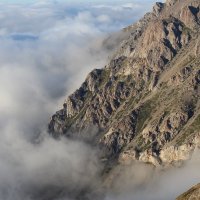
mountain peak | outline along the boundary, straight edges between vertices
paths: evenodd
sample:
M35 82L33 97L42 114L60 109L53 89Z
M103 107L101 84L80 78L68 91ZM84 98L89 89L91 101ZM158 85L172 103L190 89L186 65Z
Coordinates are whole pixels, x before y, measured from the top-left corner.
M98 134L91 134L92 140L101 147L105 157L117 157L120 163L125 163L134 160L151 163L157 166L166 165L170 165L189 158L195 148L200 146L200 129L199 125L200 115L200 104L199 100L200 94L200 59L199 55L200 51L199 23L200 19L200 0L167 0L166 3L156 3L153 8L153 12L145 15L139 22L128 27L123 30L128 36L120 43L118 48L105 68L93 70L87 77L81 87L68 97L63 108L54 115L49 125L49 130L55 136L64 135L71 137L78 135L83 137L86 132L90 135L90 127L96 127Z

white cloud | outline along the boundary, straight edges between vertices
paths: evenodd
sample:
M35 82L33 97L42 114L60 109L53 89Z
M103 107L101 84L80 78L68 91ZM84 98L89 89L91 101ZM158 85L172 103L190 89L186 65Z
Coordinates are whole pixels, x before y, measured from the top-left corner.
M112 22L111 18L107 15L101 15L97 17L98 22L103 23L111 23Z
M95 150L80 142L67 141L56 141L49 138L45 133L46 127L50 117L62 104L65 97L82 83L89 71L96 67L102 67L105 65L109 51L102 46L102 42L106 36L107 32L118 29L118 23L114 24L110 30L109 27L113 20L112 12L104 14L103 10L95 11L90 7L74 7L64 3L50 3L46 0L41 3L26 5L1 4L0 11L0 94L0 126L1 130L0 151L0 199L9 200L13 199L17 200L40 199L33 196L49 187L60 188L65 188L65 191L77 193L87 187L93 187L90 183L96 181L94 178L97 174L99 168L95 154ZM65 196L70 196L70 194L65 194Z
M140 8L141 10L142 6L141 4L133 3L126 3L128 4L125 4L121 7L125 8L130 9L136 9Z
M141 200L139 199L146 200L174 200L181 194L186 191L194 185L198 183L200 178L199 169L200 165L199 150L197 150L189 161L178 167L171 167L164 169L156 169L151 166L146 165L139 163L133 163L132 165L128 166L121 167L118 171L112 190L110 190L105 200Z

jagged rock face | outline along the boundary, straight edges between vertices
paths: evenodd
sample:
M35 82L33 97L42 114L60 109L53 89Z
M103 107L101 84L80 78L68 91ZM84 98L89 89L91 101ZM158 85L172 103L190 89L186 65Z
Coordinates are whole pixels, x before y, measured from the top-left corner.
M159 16L164 7L165 4L164 3L156 2L156 3L153 8L153 12L157 15L155 16Z
M145 32L143 37L141 45L135 50L139 53L137 53L136 56L140 56L147 60L147 65L150 66L154 66L154 70L159 70L163 68L168 62L172 60L177 53L179 49L183 46L189 41L190 37L189 33L187 33L183 32L183 29L184 25L179 21L177 19L171 18L172 19L154 21L150 23L148 28Z
M197 25L199 25L200 21L200 6L199 8L200 4L199 1L194 1L190 4L185 6L181 9L180 18L189 28L192 28L196 26Z
M183 194L176 198L178 199L175 200L199 200L200 198L200 184L197 184L197 185L193 187L189 190Z
M166 0L166 5L168 6L172 6L176 3L177 3L178 0Z
M200 132L200 48L199 25L199 10L200 4L199 0L169 0L165 3L156 3L152 13L148 13L137 23L128 27L123 30L128 36L122 42L110 61L105 68L93 70L87 77L85 81L80 88L67 98L62 109L53 116L49 124L49 130L54 136L63 135L70 136L79 133L84 134L84 130L95 126L99 131L94 141L106 150L106 157L114 156L118 158L120 163L127 163L133 160L139 160L143 162L149 162L157 166L174 163L188 158L194 150L198 143L196 141Z

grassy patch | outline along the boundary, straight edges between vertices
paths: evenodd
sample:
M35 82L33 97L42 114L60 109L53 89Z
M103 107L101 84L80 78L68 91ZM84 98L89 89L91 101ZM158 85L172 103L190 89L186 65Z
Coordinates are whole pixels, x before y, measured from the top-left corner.
M190 54L184 59L183 60L178 66L180 68L184 67L188 65L193 61L194 61L196 57L192 54Z
M187 35L189 34L189 36L192 32L192 30L186 26L183 26L183 31L182 32Z
M101 77L101 81L100 86L104 86L109 80L110 76L110 70L108 69L104 69L102 72Z
M158 105L158 101L159 95L154 96L152 99L151 99L144 103L141 107L139 111L139 115L138 115L136 131L137 134L144 128L145 124L146 121L151 119L151 114L153 111Z
M196 131L200 131L200 116L199 114L191 125L188 130L188 134L189 132L190 134L195 132Z
M137 138L136 142L138 146L138 147L142 147L144 145L145 141L142 135L141 135Z
M177 145L182 145L190 135L196 132L200 131L200 115L198 115L194 121L189 127L189 128L186 129L182 135L181 138L179 138L177 142L179 144Z

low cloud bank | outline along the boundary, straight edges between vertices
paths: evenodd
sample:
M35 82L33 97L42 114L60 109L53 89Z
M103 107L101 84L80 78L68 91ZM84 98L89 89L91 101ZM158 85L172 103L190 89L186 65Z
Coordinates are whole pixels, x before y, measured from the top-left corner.
M100 169L95 151L91 148L80 142L77 142L66 140L57 141L48 137L43 138L41 142L37 144L31 144L19 137L17 138L9 138L10 145L4 141L0 148L0 157L1 161L0 168L0 199L9 200L13 199L17 200L38 199L53 199L61 197L70 198L74 198L82 192L91 191L93 191L98 183L97 177L99 169Z
M113 188L109 193L106 198L106 200L141 200L139 199L146 200L174 200L181 194L186 191L194 185L200 182L200 175L199 171L200 163L200 159L199 154L200 150L196 150L193 155L191 159L178 167L173 167L166 169L156 169L149 165L145 165L140 163L135 163L129 166L124 166L117 170L118 175L114 181Z

